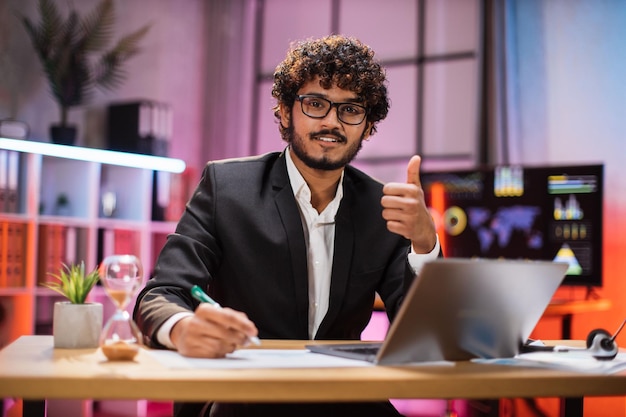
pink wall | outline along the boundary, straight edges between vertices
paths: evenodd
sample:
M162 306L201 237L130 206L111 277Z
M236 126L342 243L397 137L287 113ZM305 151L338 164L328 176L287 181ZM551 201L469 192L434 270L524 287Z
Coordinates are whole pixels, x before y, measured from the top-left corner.
M148 3L141 0L115 1L116 13L115 40L148 23L152 25L150 31L140 44L141 52L130 59L125 67L127 78L120 88L111 92L96 92L90 101L83 106L72 109L69 116L71 122L79 126L78 144L99 147L105 146L106 130L106 107L111 102L145 99L168 103L172 106L174 117L171 151L170 156L183 159L194 168L198 167L201 154L204 89L204 1L188 1L152 0ZM22 14L38 22L37 0L2 0L0 4L0 119L13 118L27 122L30 127L30 136L33 140L49 141L48 127L59 120L59 111L52 97L38 60L18 16ZM97 3L92 0L76 0L72 2L56 1L63 15L67 14L67 4L73 4L81 14L91 12Z

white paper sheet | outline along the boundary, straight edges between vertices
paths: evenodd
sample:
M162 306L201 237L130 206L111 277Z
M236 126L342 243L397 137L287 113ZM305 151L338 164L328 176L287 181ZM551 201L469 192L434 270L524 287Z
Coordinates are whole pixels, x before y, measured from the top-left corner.
M281 349L242 349L230 354L225 358L215 359L202 359L185 357L174 351L162 350L147 350L148 353L164 366L168 368L191 369L235 369L268 368L313 368L336 367L364 367L375 366L370 362L349 359L314 353L304 349L289 350Z
M596 374L615 374L626 370L626 353L621 352L612 360L599 360L593 357L588 350L563 347L563 351L547 352L536 352L526 353L518 355L513 358L489 359L475 359L474 362L488 364L506 365L528 367L537 367L562 370Z

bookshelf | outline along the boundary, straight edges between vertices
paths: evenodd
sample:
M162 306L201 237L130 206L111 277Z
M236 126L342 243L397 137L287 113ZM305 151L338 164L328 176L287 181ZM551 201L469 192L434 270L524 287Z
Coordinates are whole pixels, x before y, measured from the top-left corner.
M53 304L60 298L57 294L41 286L41 282L50 279L49 273L58 271L62 264L84 261L88 269L95 269L104 256L115 253L131 253L139 256L148 275L167 234L173 231L184 206L179 200L188 196L181 195L180 178L188 173L184 162L178 159L11 139L0 137L0 308L4 318L0 325L0 347L23 335L51 333ZM105 318L113 309L101 288L96 287L90 296L94 300L102 302L105 307ZM175 187L168 186L178 180Z
M59 295L41 286L41 282L50 279L49 273L58 271L62 264L84 261L87 269L94 269L106 255L117 253L129 253L140 256L147 278L168 234L172 232L190 194L194 179L182 160L164 157L12 139L0 137L0 348L23 335L51 334L54 303L61 299ZM51 415L90 417L96 405L89 401L55 401L50 402ZM145 401L109 401L97 403L99 409L119 415L145 416L149 404ZM105 322L115 309L99 285L90 293L90 300L103 303Z

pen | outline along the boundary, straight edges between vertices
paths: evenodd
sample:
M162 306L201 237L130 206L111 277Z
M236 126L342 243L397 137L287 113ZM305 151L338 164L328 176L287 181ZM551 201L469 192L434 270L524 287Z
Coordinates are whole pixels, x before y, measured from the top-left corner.
M194 298L200 302L207 303L211 305L216 308L221 308L220 304L214 300L207 294L197 285L194 285L191 289L191 293ZM249 336L248 339L251 343L257 346L261 344L260 339L255 336Z

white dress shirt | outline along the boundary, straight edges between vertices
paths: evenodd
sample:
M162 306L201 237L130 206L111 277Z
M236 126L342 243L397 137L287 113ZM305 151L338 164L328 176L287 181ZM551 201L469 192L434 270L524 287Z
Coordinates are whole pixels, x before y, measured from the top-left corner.
M299 206L307 247L309 302L309 337L313 339L328 309L331 277L333 261L335 228L335 218L341 200L343 196L343 171L338 185L335 197L320 214L311 206L311 192L305 180L295 166L291 157L289 147L286 152L287 170L294 195ZM415 273L419 273L424 263L438 257L440 249L439 241L437 236L436 245L429 254L415 254L412 249L408 256L408 261Z
M330 284L333 260L335 229L335 219L343 194L343 171L334 198L320 214L311 204L311 192L305 180L295 166L290 155L290 150L286 149L287 169L293 192L299 207L307 247L308 273L309 315L308 323L309 337L313 339L328 309L329 303Z

